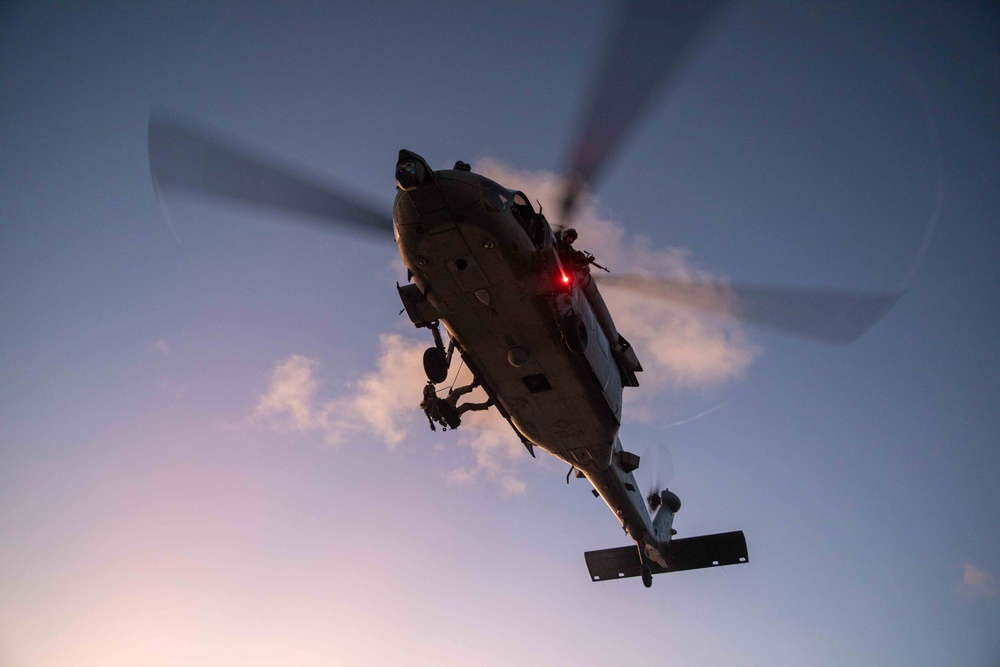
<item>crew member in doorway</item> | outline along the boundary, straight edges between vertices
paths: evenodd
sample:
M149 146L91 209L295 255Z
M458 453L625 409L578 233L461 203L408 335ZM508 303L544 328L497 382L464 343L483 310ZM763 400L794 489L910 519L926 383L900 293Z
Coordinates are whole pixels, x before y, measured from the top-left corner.
M459 406L458 401L462 396L470 392L480 384L477 379L471 384L449 390L448 396L444 398L438 397L434 383L428 382L425 386L423 392L423 399L420 406L427 416L431 430L436 430L434 423L439 423L445 431L449 428L456 429L461 423L461 415L469 411L478 411L487 410L492 404L492 399L482 403L473 403L467 402Z
M577 250L572 246L578 237L577 231L573 228L568 228L562 232L557 242L557 251L563 267L575 273L587 274L591 273L589 267L592 264L597 267L606 271L608 270L595 262L595 257L589 253Z

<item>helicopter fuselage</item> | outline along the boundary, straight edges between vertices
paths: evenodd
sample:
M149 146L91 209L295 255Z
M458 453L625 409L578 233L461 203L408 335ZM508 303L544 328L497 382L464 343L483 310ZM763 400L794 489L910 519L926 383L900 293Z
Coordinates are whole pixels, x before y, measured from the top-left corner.
M632 473L639 459L623 450L617 434L621 423L623 386L637 386L635 373L642 370L626 340L619 335L588 271L574 271L560 262L555 234L522 193L511 191L486 178L463 169L432 172L419 157L411 154L418 175L397 190L393 214L397 246L414 284L399 290L410 317L418 327L441 322L465 361L530 452L536 446L567 462L587 477L630 535L657 562L660 546L669 541L672 513L662 506L652 520Z

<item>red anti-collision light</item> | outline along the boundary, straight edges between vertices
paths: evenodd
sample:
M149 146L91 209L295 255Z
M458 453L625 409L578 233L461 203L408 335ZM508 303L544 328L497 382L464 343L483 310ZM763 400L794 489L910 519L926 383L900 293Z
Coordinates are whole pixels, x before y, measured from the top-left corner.
M563 271L561 271L561 275L562 281L564 285L569 285L571 280L569 276Z

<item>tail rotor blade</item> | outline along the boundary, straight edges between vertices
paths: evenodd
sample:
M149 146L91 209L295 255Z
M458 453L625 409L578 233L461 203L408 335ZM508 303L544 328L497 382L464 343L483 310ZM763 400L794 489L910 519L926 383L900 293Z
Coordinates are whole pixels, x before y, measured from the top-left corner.
M654 470L653 485L655 490L662 490L674 481L675 471L672 455L670 449L667 445L662 444L653 447L652 450L658 458L655 460L656 466Z
M651 444L646 450L641 458L640 468L649 471L649 478L650 485L645 494L647 498L653 495L657 495L674 481L675 473L673 459L669 448L663 444Z

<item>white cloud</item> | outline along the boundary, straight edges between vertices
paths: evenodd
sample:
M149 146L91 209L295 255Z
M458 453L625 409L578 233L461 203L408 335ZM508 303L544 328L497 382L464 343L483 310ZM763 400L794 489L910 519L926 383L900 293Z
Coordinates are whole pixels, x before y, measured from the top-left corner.
M963 566L963 572L961 581L955 587L956 594L969 599L981 598L990 599L997 599L1000 595L1000 588L993 573L970 562L965 562Z
M163 339L159 339L149 345L148 350L151 353L158 353L163 355L167 355L170 351L170 347L168 343Z
M409 425L416 421L415 416L419 414L416 408L421 396L421 390L426 381L422 363L422 354L428 342L402 338L395 334L382 334L380 338L380 353L375 371L364 376L357 384L355 394L348 399L352 414L362 415L367 427L390 446L398 444L403 438Z
M346 440L370 439L373 434L388 446L394 446L415 429L427 429L426 420L417 408L425 378L422 366L422 354L430 340L417 341L394 334L382 334L376 369L352 385L343 395L330 398L320 397L319 361L296 354L275 365L267 392L259 398L253 418L278 428L318 434L330 446ZM717 386L742 374L759 351L747 341L738 322L687 310L623 291L610 289L602 291L619 329L632 343L646 371L641 376L643 401L629 407L633 419L663 391ZM621 226L597 214L595 198L583 195L574 224L581 232L579 247L596 251L600 262L610 267L689 280L713 278L693 266L687 251L675 248L654 249L648 240L640 237L627 238ZM485 479L499 486L505 494L523 494L527 488L516 472L526 458L524 447L496 410L466 413L457 434L459 444L470 450L472 461L449 472L448 480L453 483L471 483ZM476 171L539 200L547 212L556 210L563 182L554 174L517 171L489 159L476 164ZM478 389L464 400L485 401L485 393ZM472 381L467 369L458 377L457 386Z
M343 395L331 398L321 396L321 383L317 376L320 369L320 361L300 355L292 355L276 364L271 374L267 391L259 398L250 421L262 422L279 431L308 433L320 436L325 443L332 446L346 440L370 440L372 435L391 448L415 428L426 429L426 419L417 407L425 380L421 356L428 343L385 333L380 338L380 351L375 370L354 383ZM453 483L470 483L484 477L497 484L506 494L517 495L525 492L525 485L516 475L516 466L525 453L521 444L499 414L492 410L464 414L459 432L459 444L470 449L474 459L471 465L455 469L447 477ZM456 380L457 387L472 382L471 372L464 368ZM462 400L481 402L487 399L484 391L477 389Z
M468 412L462 416L462 424L459 430L459 444L470 448L475 456L475 467L464 467L451 471L448 480L454 483L472 483L483 477L495 483L508 495L520 495L526 493L526 484L517 476L517 468L525 459L527 452L511 428L496 410ZM487 399L485 392L477 389L465 398L471 402L480 402ZM456 384L460 386L472 382L472 375L466 370L459 374Z
M280 420L283 427L294 430L307 431L324 428L328 421L328 410L317 405L316 396L319 382L314 376L314 372L319 365L319 361L299 355L293 355L276 365L272 372L267 393L259 398L254 414L258 417L272 417Z
M320 365L318 360L299 355L293 355L274 365L267 392L260 396L253 414L254 420L267 422L278 429L318 433L327 445L335 445L346 439L368 439L373 434L391 447L400 442L413 419L414 407L419 398L419 390L424 381L421 357L425 344L392 334L384 334L379 337L380 353L376 370L366 375L354 384L346 395L330 399L319 396L320 382L316 375Z

